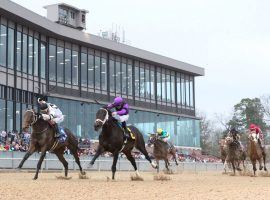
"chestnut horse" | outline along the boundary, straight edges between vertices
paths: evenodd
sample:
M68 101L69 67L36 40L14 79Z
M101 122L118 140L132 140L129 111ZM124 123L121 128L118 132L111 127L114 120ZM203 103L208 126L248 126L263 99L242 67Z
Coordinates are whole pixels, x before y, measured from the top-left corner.
M258 137L256 133L251 133L253 134L249 134L248 140L249 139L248 151L249 155L253 168L254 175L255 177L257 169L256 166L256 161L260 162L259 163L259 170L262 170L264 168L265 171L267 171L266 164L265 165L266 155L264 149L261 148L259 144ZM262 166L262 161L263 159L264 166Z

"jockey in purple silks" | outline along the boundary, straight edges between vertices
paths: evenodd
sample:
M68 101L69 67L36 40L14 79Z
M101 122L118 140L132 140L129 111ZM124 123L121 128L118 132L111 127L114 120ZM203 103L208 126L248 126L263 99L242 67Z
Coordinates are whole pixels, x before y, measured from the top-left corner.
M126 139L130 138L130 132L127 128L126 121L128 120L129 116L129 105L120 97L116 97L113 103L108 105L107 108L109 110L115 108L116 112L112 112L112 116L119 122L121 123L124 130L125 136Z

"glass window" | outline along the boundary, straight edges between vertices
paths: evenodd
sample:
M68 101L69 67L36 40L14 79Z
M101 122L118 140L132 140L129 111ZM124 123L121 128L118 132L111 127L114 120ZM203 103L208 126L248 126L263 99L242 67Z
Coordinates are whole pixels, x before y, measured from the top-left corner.
M150 74L150 81L151 95L151 99L154 100L155 100L155 74L153 70L155 69L151 69Z
M94 88L94 56L90 54L88 54L88 87L90 88Z
M59 83L63 83L64 81L64 55L63 48L58 46L57 49L57 82Z
M128 80L127 85L128 83L127 87L128 91L128 95L130 96L134 95L132 94L133 90L133 87L132 89L133 84L132 79L133 79L132 72L132 66L129 62L128 67L127 78ZM127 61L130 62L132 61Z
M14 29L10 28L8 28L8 68L9 68L13 69L14 67Z
M6 44L7 36L7 30L6 26L2 25L1 24L0 35L0 65L7 67L6 66L6 46L7 42Z
M140 63L140 98L145 98L145 77L144 64L142 63Z
M6 130L5 129L5 115L6 111L5 100L0 99L0 115L2 116L0 122L0 131Z
M182 99L181 102L184 107L186 104L186 98L185 83L185 79L184 74L181 74L181 95Z
M106 58L101 58L101 88L103 91L107 91L107 62Z
M175 77L174 72L171 72L171 99L173 104L175 104Z
M7 101L7 131L12 131L13 129L13 102L11 101Z
M110 67L110 90L111 92L115 92L115 61L110 59L109 63Z
M194 107L194 77L190 77L190 106L193 107Z
M23 52L22 57L22 65L23 69L22 69L24 73L27 73L27 35L25 34L23 34L23 45L22 54Z
M34 58L34 75L37 76L39 75L38 68L38 39L34 39L34 54L33 52Z
M85 87L87 87L87 54L85 53L81 53L81 85Z
M49 48L49 79L52 81L56 81L56 57L55 59L56 53L56 47L55 45L51 45L50 43Z
M150 99L151 93L151 87L150 76L150 72L149 68L146 68L145 71L145 95L146 99Z
M71 50L69 49L65 49L65 71L64 69L65 73L65 83L67 84L71 84Z
M162 78L161 73L157 71L157 100L160 101L162 100Z
M171 103L171 85L170 74L167 74L166 77L166 82L167 96L167 102Z
M21 118L21 104L20 103L16 103L16 129L17 131L21 131L21 125L20 127L21 122L20 124Z
M165 102L166 102L167 99L166 94L166 78L165 71L162 70L162 101Z
M135 66L135 96L138 97L139 97L140 91L140 71L138 66Z
M186 89L186 104L189 108L190 104L190 89L189 91L190 87L189 89L190 83L189 85L190 80L189 82L189 77L187 74L185 78L186 84L185 83Z
M46 47L45 43L41 43L41 51L40 49L41 55L41 68L40 66L41 72L41 78L44 78L45 80L45 76L46 70L45 72L46 64Z
M72 51L72 84L74 85L78 85L78 52L76 51Z
M95 89L100 90L100 79L101 81L100 77L101 78L100 74L101 75L100 57L96 55L95 56Z
M177 104L180 105L181 105L181 80L179 72L177 75Z
M32 75L33 73L33 37L29 36L28 39L28 74Z
M126 61L123 63L122 64L121 68L122 66L122 73L121 71L122 79L122 94L126 95L127 93L127 64L125 63Z
M115 73L117 74L115 74L116 80L116 93L121 94L121 71L120 62L116 61L116 67L115 65L116 69Z
M21 71L21 62L22 46L22 34L21 32L17 32L17 50L16 48L17 56L17 71Z

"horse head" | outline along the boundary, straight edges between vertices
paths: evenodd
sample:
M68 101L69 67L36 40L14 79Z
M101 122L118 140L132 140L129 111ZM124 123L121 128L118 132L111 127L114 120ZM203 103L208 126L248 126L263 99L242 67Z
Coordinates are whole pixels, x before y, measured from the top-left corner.
M29 127L36 123L36 122L38 119L38 114L34 112L36 111L33 109L27 109L24 114L23 119L23 123L22 127L23 131L28 131Z
M253 133L249 134L248 138L250 142L254 143L258 143L258 139L259 139L257 134L256 133Z
M102 108L101 108L97 111L96 115L96 119L94 125L95 132L96 131L98 131L107 121L111 115L111 111L110 111L104 107Z
M229 136L228 135L225 139L225 143L226 145L230 145L234 140L233 137Z
M149 138L147 144L149 146L151 146L153 143L154 145L154 143L157 139L157 134L155 133L151 133L149 134Z

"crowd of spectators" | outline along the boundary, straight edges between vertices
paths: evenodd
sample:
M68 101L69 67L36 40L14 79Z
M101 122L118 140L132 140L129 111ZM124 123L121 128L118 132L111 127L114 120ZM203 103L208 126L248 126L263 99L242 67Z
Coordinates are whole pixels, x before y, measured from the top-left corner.
M1 131L0 134L0 151L17 151L24 152L28 151L29 147L30 139L30 133L26 132L11 131L7 132L5 131ZM220 159L213 156L207 155L203 155L199 152L201 151L191 150L187 150L179 148L178 150L177 148L177 156L179 161L182 162L199 162L203 163L210 162L221 162L221 160ZM80 148L79 155L92 156L96 153L96 150L98 145L98 141L82 138L78 138L79 148ZM141 159L141 160L145 159L144 155L142 154L138 151L133 151L133 156L137 159ZM105 157L109 157L113 156L110 153L106 152L105 153L101 155ZM147 149L151 158L153 158L152 152L151 148ZM70 151L67 149L65 153L70 155ZM126 156L124 154L120 154L121 158Z
M28 151L29 147L30 138L30 134L27 132L23 132L21 133L17 131L11 131L5 132L7 131L1 131L0 134L0 151L19 151L24 152Z

